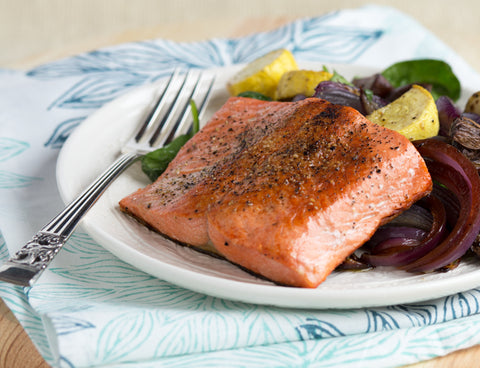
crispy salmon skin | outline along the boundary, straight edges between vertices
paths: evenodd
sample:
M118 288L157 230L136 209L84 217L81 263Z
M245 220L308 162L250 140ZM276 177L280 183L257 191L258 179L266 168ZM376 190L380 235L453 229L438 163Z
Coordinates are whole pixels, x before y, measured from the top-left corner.
M311 98L296 102L269 102L233 97L219 110L205 127L186 144L164 174L154 183L121 200L120 208L171 238L200 247L210 247L230 261L280 284L312 288L317 287L348 256L368 240L378 227L431 191L432 182L424 161L411 143L402 135L372 123L352 108L332 104L321 99Z

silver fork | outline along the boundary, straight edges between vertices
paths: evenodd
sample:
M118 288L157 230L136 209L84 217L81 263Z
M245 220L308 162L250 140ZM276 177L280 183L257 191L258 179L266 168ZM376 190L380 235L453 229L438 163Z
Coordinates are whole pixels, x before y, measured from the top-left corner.
M178 135L187 133L191 126L192 121L190 101L194 101L197 107L200 119L205 110L215 77L198 70L190 70L186 73L175 71L169 78L153 109L135 134L122 149L120 157L110 166L88 187L61 212L33 236L31 240L13 256L0 267L0 280L23 286L32 286L63 246L75 229L80 221L113 180L131 164L143 155L156 147L160 147L168 143Z

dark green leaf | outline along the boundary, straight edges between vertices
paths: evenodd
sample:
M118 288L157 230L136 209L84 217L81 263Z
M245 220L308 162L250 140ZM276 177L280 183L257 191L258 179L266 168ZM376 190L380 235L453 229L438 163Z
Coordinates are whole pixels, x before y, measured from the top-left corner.
M395 88L414 83L424 83L432 85L432 96L436 99L444 94L455 101L460 97L461 89L461 84L449 65L444 61L432 59L420 59L416 60L412 60L395 63L383 71L382 74Z
M142 171L148 176L151 181L154 181L164 172L168 165L175 157L183 145L195 134L200 130L199 116L197 107L193 99L190 102L193 121L192 133L182 135L176 138L171 142L163 147L148 153L141 158L141 163Z
M186 134L180 136L176 138L171 142L165 146L154 151L150 152L141 158L142 170L149 178L150 180L154 181L164 172L168 165L175 157L182 146L191 138L192 134Z
M270 101L273 100L269 97L262 94L258 92L252 91L246 91L236 95L239 97L245 97L252 98L265 101Z

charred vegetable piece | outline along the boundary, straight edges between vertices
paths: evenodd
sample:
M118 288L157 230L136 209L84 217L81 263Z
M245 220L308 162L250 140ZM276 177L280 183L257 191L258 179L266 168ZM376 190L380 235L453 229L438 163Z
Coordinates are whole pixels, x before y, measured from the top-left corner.
M456 147L461 152L476 166L477 170L480 170L480 116L472 113L465 113L452 122L449 134L450 136L452 145Z
M451 126L454 120L460 117L461 113L452 100L447 96L441 96L436 100L436 104L438 113L440 127L439 131L439 135L446 137L449 137L450 133Z
M387 98L391 93L394 88L388 80L381 74L377 73L369 77L361 78L356 78L352 81L355 86L364 90L370 90L373 94L383 98Z
M381 107L387 104L380 97L373 95L369 97L366 96L364 91L352 85L348 85L340 82L330 80L319 83L316 89L314 97L324 99L332 103L352 107L364 115Z
M337 271L364 271L369 270L373 268L372 265L371 265L367 263L355 254L351 254L353 255L348 256L343 263L336 268Z
M480 91L475 93L471 96L467 102L465 109L466 114L467 113L474 113L478 115L480 115Z
M453 121L450 130L450 135L453 141L461 146L471 150L480 150L480 124L467 116L463 115Z

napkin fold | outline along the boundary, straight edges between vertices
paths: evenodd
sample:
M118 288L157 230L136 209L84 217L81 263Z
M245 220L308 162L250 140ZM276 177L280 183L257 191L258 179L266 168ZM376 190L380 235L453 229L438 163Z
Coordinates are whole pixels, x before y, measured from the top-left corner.
M80 227L34 287L25 289L0 282L0 295L16 316L46 361L54 367L246 367L332 367L388 367L414 363L480 343L480 288L431 301L404 305L346 310L305 310L256 305L220 299L186 290L148 275L113 256L94 241ZM450 49L414 20L392 8L368 6L357 9L348 9L294 22L273 31L235 39L214 39L202 42L180 43L158 40L124 44L49 63L25 72L0 70L0 262L14 253L51 217L63 207L56 188L55 165L59 151L71 132L87 117L106 103L134 88L166 76L177 65L207 68L248 62L276 48L289 48L298 60L363 65L381 69L397 61L416 58L439 58L447 61L461 79L480 85L480 76Z

